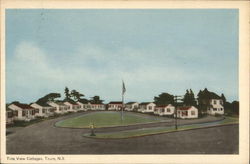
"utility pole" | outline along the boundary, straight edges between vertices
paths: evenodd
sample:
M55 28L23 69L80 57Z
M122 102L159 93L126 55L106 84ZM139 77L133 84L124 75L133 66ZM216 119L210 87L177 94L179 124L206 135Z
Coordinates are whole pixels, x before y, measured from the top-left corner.
M176 95L175 94L174 99L175 113L175 129L177 130L178 129L177 122L177 111L178 103L181 103L177 101L182 101L183 99L179 98L183 96Z

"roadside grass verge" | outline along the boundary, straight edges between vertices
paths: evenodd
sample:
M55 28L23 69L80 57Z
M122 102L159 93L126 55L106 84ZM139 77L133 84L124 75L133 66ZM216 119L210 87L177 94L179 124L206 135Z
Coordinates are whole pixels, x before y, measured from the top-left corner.
M210 127L215 126L230 124L237 124L238 122L238 118L228 117L224 118L226 119L220 121L208 123L200 123L188 125L179 125L177 130L176 131L175 126L165 127L149 128L145 128L133 130L122 131L118 132L100 133L95 133L96 136L90 136L90 133L86 133L82 135L85 137L97 138L104 139L119 139L137 137L151 135L160 134L164 133L180 131L187 130L202 128Z

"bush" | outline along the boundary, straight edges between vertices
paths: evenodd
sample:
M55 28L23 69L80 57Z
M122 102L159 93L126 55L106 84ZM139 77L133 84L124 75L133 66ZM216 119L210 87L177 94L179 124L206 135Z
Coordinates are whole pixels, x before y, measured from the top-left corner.
M224 115L216 113L215 114L214 116L217 117L222 117Z

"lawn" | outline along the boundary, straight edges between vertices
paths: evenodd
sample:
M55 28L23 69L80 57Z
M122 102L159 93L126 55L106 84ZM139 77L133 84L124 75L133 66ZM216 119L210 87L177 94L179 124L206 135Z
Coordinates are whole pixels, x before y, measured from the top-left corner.
M179 131L186 130L201 128L209 127L213 126L229 124L233 124L238 123L238 118L228 117L227 116L224 120L208 123L203 123L187 125L180 125L178 126L178 130L176 130L174 126L166 127L148 128L138 129L134 130L130 130L118 132L108 133L96 133L96 136L91 136L91 137L95 138L112 139L112 138L114 139L134 137L143 136L155 134L159 134L169 132ZM88 133L87 133L82 136L90 137L90 134Z
M121 113L119 112L115 112L108 111L104 112L97 112L86 114L76 117L67 119L56 123L56 126L60 127L79 128L89 128L92 123L93 123L95 128L106 127L122 126L138 124L147 123L160 122L165 120L160 117L152 116L150 116L141 114L126 112L124 112L124 118L122 122L121 117Z

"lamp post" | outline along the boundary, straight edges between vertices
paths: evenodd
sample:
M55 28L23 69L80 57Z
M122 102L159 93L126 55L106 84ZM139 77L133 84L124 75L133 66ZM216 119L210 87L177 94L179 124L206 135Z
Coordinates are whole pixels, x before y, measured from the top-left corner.
M90 126L91 130L91 132L90 136L96 136L94 132L94 126L93 122Z
M174 98L175 114L175 129L177 130L178 129L177 122L177 108L179 103L182 103L179 101L183 101L184 100L180 97L183 97L179 95L175 95Z

